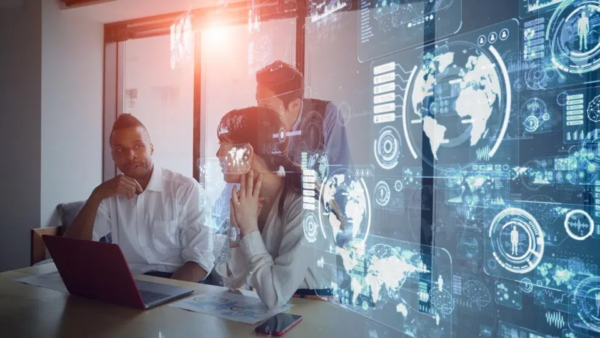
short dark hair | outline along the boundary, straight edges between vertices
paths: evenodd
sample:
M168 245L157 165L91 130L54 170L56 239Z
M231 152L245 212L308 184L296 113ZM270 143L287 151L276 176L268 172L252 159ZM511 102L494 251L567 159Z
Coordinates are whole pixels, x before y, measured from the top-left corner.
M262 88L266 88L272 91L276 96L282 100L286 107L294 100L298 99L302 100L304 97L304 80L302 74L295 68L293 66L278 60L260 70L256 74L257 87Z
M138 119L132 115L128 113L120 114L113 125L110 136L112 137L112 135L115 131L130 128L134 128L141 127L149 135L147 129L143 123Z
M146 128L141 121L132 115L127 113L122 113L124 114L120 114L113 125L111 133L117 130L119 130L129 128L137 127L141 127L146 130L148 130Z

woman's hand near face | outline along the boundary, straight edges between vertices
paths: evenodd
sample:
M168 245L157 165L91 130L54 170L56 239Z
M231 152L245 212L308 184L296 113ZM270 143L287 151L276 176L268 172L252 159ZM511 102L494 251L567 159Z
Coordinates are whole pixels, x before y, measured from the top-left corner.
M230 201L230 223L232 227L232 228L236 228L239 229L239 225L236 218L234 209L233 204L233 198L231 198ZM234 248L239 246L239 240L236 240L236 237L235 237L230 234L228 237L229 237L230 248ZM258 211L257 212L259 216L261 212L263 207L263 203L265 199L261 196L259 199ZM233 191L232 196L237 192ZM239 232L238 234L237 232L235 236L239 236ZM239 192L237 194L239 200ZM230 229L230 231L234 231L236 230Z
M233 188L231 205L232 209L232 217L235 217L236 222L243 236L259 230L258 223L258 219L262 206L261 198L259 198L260 191L262 184L262 174L258 174L256 178L252 169L247 174L241 176L240 189L238 193L237 186Z

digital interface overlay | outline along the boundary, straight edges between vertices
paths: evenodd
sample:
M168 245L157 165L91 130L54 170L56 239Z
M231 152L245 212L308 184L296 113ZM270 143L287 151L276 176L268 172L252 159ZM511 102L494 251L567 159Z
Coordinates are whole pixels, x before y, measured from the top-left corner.
M359 62L364 62L411 47L456 33L461 28L462 6L462 0L411 1L407 0L364 0L360 2L359 17L358 56Z
M464 0L369 0L357 1L308 1L307 31L313 40L307 41L307 73L311 96L335 102L335 124L345 128L352 156L350 165L332 164L333 155L318 151L304 152L301 157L303 206L302 230L307 244L325 249L314 258L320 268L332 270L333 303L385 326L389 331L367 328L356 336L377 337L426 337L579 338L600 337L600 34L600 0L528 0L484 1ZM243 151L231 155L232 164L243 164Z

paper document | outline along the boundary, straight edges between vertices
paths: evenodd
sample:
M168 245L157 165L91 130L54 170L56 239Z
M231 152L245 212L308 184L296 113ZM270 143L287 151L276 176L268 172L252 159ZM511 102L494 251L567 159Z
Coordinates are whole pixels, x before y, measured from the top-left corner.
M51 273L43 274L17 279L14 281L18 282L31 285L63 292L68 294L68 291L63 282L60 275L57 271Z
M257 296L251 296L233 293L228 291L215 293L195 295L175 303L170 304L170 306L196 312L210 315L225 319L248 324L254 324L267 319L279 313L287 310L291 308L292 304L286 304L283 308L268 311L267 308Z

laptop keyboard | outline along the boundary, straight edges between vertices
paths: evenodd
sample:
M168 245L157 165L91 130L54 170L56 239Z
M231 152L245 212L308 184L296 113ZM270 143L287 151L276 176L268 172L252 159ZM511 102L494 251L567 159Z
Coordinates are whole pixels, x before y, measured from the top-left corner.
M141 296L144 303L145 304L150 304L170 297L170 295L159 293L154 292L140 289L139 292Z

